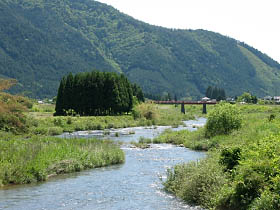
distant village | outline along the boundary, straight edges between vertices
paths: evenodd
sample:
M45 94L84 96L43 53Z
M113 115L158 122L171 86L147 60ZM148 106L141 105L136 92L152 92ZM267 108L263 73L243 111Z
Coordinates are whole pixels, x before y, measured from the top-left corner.
M280 96L272 96L274 97L270 96L266 96L265 98L264 96L264 101L275 102L273 103L280 104Z
M258 101L259 103L268 104L280 104L280 96L266 96L263 98L259 98ZM239 103L244 104L248 103L245 99L239 100L237 98L233 98L229 97L224 100L230 103ZM209 101L216 102L216 99L211 99L207 97L203 97L202 99L201 97L201 101Z

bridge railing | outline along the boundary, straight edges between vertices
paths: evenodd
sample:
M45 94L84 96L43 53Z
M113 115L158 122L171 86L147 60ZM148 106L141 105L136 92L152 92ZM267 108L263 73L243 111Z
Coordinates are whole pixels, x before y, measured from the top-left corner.
M196 105L203 104L217 104L217 102L215 101L176 101L173 100L169 101L155 101L156 104L194 104L192 105L198 104Z

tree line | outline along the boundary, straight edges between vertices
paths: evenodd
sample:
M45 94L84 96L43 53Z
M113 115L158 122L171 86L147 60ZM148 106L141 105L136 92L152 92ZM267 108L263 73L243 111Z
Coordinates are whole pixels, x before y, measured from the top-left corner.
M84 116L89 116L112 115L119 114L132 111L134 100L144 101L143 93L141 89L138 85L130 83L126 77L122 74L120 75L110 72L104 72L92 71L94 72L80 73L74 75L71 73L64 77L62 79L59 86L56 102L55 115L59 116L63 116L75 113Z
M211 99L216 99L218 101L227 99L226 98L226 94L224 89L223 88L219 88L215 86L216 87L208 86L208 88L206 90L206 95L205 93L206 97L207 97Z

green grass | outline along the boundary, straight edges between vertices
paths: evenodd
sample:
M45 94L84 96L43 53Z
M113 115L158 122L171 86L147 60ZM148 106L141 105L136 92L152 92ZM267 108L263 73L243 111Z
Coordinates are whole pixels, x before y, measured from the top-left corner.
M178 145L183 145L188 148L195 150L201 150L206 151L210 149L211 148L216 146L216 142L209 141L209 139L205 138L205 133L203 128L200 128L196 131L192 132L187 130L175 131L167 130L164 132L159 136L154 139L153 138L153 143L158 144L162 143L166 143Z
M90 116L86 117L74 116L60 116L54 117L52 112L47 111L53 109L54 110L53 105L38 105L34 106L33 111L28 113L30 124L32 124L29 129L32 134L41 135L58 135L64 132L70 132L88 130L102 130L110 128L121 128L142 126L161 125L170 125L174 127L181 125L183 120L194 119L194 116L200 115L202 111L202 107L198 106L186 106L187 113L183 115L180 111L180 107L176 107L173 105L163 105L147 104L143 104L140 109L145 109L144 112L155 112L155 113L152 117L138 116L137 117L133 114L123 115L119 116Z
M113 164L123 163L125 158L124 152L116 145L110 141L105 141L93 139L65 139L50 137L33 137L29 139L20 139L20 137L11 138L12 136L7 135L6 138L0 139L0 185L18 184L29 183L48 180L46 179L51 176L63 173L67 173L92 168L107 166Z
M201 206L207 209L280 209L280 186L279 188L280 174L279 160L280 154L280 106L242 105L239 107L243 116L243 121L241 129L234 131L227 135L219 135L206 139L203 136L203 128L192 133L187 131L177 132L166 132L158 139L175 144L183 143L187 147L194 148L193 143L200 144L206 143L209 150L207 158L201 161L176 166L168 172L168 176L167 180L164 184L166 190L172 192L177 196L192 204ZM240 157L231 156L231 158L238 158L237 163L232 169L228 170L223 160L230 161L230 156L223 156L231 153L222 153L223 150L232 151L236 148L241 151ZM186 142L191 142L190 145ZM270 117L273 115L274 119Z

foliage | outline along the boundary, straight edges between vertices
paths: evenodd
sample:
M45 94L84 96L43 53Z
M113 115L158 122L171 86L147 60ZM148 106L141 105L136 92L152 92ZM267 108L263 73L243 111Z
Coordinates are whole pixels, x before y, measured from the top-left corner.
M14 79L6 79L0 78L0 91L7 90L9 89L17 83L18 82Z
M49 176L77 171L84 169L106 166L113 164L123 163L125 158L124 153L119 147L112 142L92 139L67 139L44 137L33 137L27 140L17 139L13 137L15 139L4 140L0 140L0 185L17 184L29 183L43 181L47 180Z
M216 87L208 86L208 88L206 90L206 95L205 93L206 97L207 97L211 99L216 99L218 101L225 100L226 98L226 94L224 89Z
M181 198L191 204L199 205L207 208L215 206L215 196L226 182L226 174L224 174L222 169L220 165L216 162L214 158L209 158L196 162L191 162L189 163L176 165L173 169L168 171L167 178L164 184L166 190L173 193L177 196Z
M114 128L121 128L141 126L162 125L170 125L177 126L182 123L182 120L194 119L194 114L199 115L202 111L196 106L186 106L188 110L186 114L184 115L180 113L180 109L171 105L162 105L150 104L140 104L136 105L133 112L128 114L112 116L78 116L80 115L72 116L53 116L54 110L54 105L36 104L28 114L29 118L32 118L31 122L30 132L33 133L43 135L50 135L59 132L58 134L65 132L71 132L85 130L100 130ZM155 117L153 119L137 116L135 110L142 110L136 107L147 107L147 106L151 107L150 109L155 111L155 115L151 114L150 116Z
M50 98L56 95L60 79L65 75L71 72L75 74L93 69L123 73L132 81L140 85L143 91L155 95L163 95L167 92L174 94L181 98L190 96L195 99L203 96L208 86L215 86L222 87L227 90L227 94L232 96L241 94L246 90L250 90L255 95L261 96L270 95L279 95L279 91L276 87L280 85L279 73L280 65L264 54L245 44L219 34L203 30L176 30L153 26L136 20L107 5L91 0L66 0L62 1L36 0L6 0L0 2L0 74L10 78L15 78L20 82L10 91L21 92L34 98Z
M119 75L113 73L99 72L95 71L90 73L79 73L74 76L70 73L67 77L64 77L61 81L58 92L56 103L56 109L55 116L64 115L74 115L78 114L82 116L88 115L92 116L121 114L122 113L131 111L133 104L133 93L138 100L143 101L144 99L141 88L136 85L132 85L123 74Z
M227 135L220 135L211 137L208 141L216 144L208 154L209 156L204 160L197 163L187 164L183 166L179 165L175 167L174 172L168 174L166 185L166 189L187 201L203 207L207 209L228 209L233 210L238 209L242 210L249 209L269 209L274 210L279 209L280 205L279 191L280 175L279 159L280 155L280 136L279 132L280 124L280 119L276 115L280 110L280 106L250 105L240 105L240 111L244 117L244 125L238 130L236 130ZM194 186L199 186L198 181L194 183L193 172L199 181L206 182L209 186L198 191L193 190ZM209 169L208 162L215 165L216 174ZM271 122L267 121L270 115L276 116ZM222 179L222 184L210 181L220 179ZM219 178L221 173L224 178ZM213 188L216 189L213 194Z
M20 96L14 96L7 93L1 92L0 93L0 130L10 132L17 133L21 133L27 131L29 124L28 126L26 115L25 117L24 111L31 108L33 103L27 98ZM14 84L14 80L8 80L0 79L0 91L8 89Z
M225 166L225 170L229 172L230 172L238 165L241 158L241 149L238 147L234 148L224 148L221 153L221 157L220 158L219 163Z
M244 92L242 95L237 98L237 101L242 102L257 104L258 100L256 96L254 96L247 92Z
M159 114L158 113L157 107L152 104L151 104L144 103L140 104L133 109L133 113L134 119L140 118L144 118L148 120L155 120L157 119Z
M171 130L167 130L165 131L159 136L153 139L153 143L157 144L160 143L166 143L178 145L183 145L188 148L195 150L199 150L206 151L216 146L216 142L211 142L207 139L205 137L205 130L202 128L200 128L196 131L190 131L186 130L176 131L172 132Z
M205 127L206 131L206 136L210 137L212 136L224 134L228 134L232 131L241 128L242 119L239 111L237 107L228 103L219 103L221 104L217 105L215 109L209 113L206 125Z

